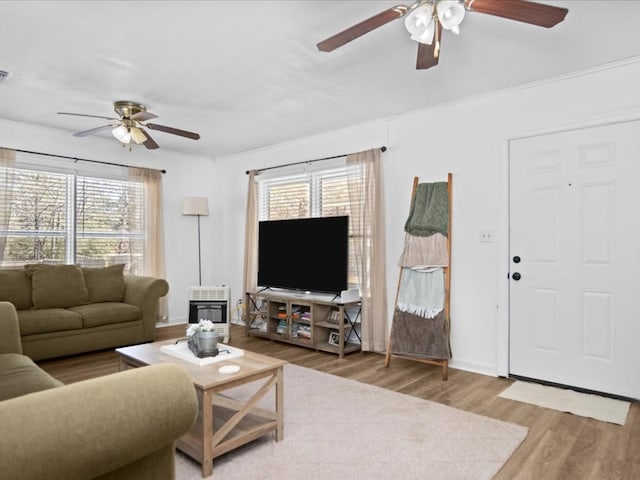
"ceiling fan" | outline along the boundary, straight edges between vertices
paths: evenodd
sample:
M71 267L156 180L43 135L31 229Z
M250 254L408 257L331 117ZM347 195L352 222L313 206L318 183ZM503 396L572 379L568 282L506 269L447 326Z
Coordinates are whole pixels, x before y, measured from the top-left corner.
M104 116L62 112L57 114L89 117L106 119L111 121L111 123L95 128L74 133L73 135L79 137L95 134L111 129L113 136L122 143L124 148L128 144L131 151L131 143L142 144L148 149L156 149L160 147L153 139L145 128L172 134L196 140L200 138L199 134L171 127L150 123L142 123L157 117L156 115L147 111L145 106L139 103L128 101L116 101L114 104L114 111L118 114L119 118L108 117Z
M321 51L330 52L367 33L396 19L405 17L405 26L411 35L411 39L419 43L416 69L427 69L438 64L440 51L442 30L449 30L456 34L459 34L459 26L463 19L466 11L482 13L539 26L550 28L563 21L569 9L522 0L419 0L409 6L399 5L390 8L318 43L317 48Z

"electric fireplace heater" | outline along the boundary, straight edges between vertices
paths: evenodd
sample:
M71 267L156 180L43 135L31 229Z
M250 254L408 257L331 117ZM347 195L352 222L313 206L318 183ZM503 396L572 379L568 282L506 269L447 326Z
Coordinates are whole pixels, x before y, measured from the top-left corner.
M189 323L197 323L201 320L209 320L215 324L217 332L222 342L226 344L229 340L230 330L230 315L229 308L230 292L229 287L223 286L195 286L189 288Z

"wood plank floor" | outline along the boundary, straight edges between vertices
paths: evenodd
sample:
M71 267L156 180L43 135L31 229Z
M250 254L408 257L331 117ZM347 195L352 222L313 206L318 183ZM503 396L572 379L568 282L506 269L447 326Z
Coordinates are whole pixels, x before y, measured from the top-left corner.
M640 404L632 404L625 426L619 426L538 407L497 397L513 381L453 369L449 369L449 380L445 382L441 380L441 368L399 358L392 358L389 368L384 368L384 355L366 352L350 354L341 360L335 355L259 338L245 337L243 327L232 325L230 345L283 359L291 363L382 387L490 417L529 427L527 438L497 475L494 480L584 480L617 479L640 480ZM65 384L117 372L118 368L117 354L111 350L38 362L41 367ZM156 341L183 336L185 331L184 325L157 328Z

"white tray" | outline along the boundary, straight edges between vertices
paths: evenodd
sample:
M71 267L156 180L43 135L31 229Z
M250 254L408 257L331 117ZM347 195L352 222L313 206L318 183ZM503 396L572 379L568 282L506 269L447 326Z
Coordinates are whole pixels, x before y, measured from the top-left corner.
M173 356L197 365L203 366L226 360L242 357L244 354L244 350L226 344L218 343L218 349L220 353L214 357L208 357L200 358L194 355L189 348L186 340L180 342L177 344L165 345L160 348L163 353Z

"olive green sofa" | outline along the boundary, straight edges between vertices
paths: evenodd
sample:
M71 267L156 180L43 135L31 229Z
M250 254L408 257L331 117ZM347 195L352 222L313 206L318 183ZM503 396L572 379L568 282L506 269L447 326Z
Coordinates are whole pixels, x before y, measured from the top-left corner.
M169 480L175 478L175 441L191 429L197 417L198 405L194 386L187 374L178 365L166 363L129 370L64 386L41 369L29 358L22 355L17 312L11 303L0 301L0 466L0 478L27 480L90 480Z
M122 264L99 268L87 268L76 265L59 265L31 264L20 268L0 269L0 300L12 303L17 310L20 328L20 336L23 353L34 360L39 360L153 341L158 312L158 300L168 293L168 283L163 279L145 276L125 275Z

